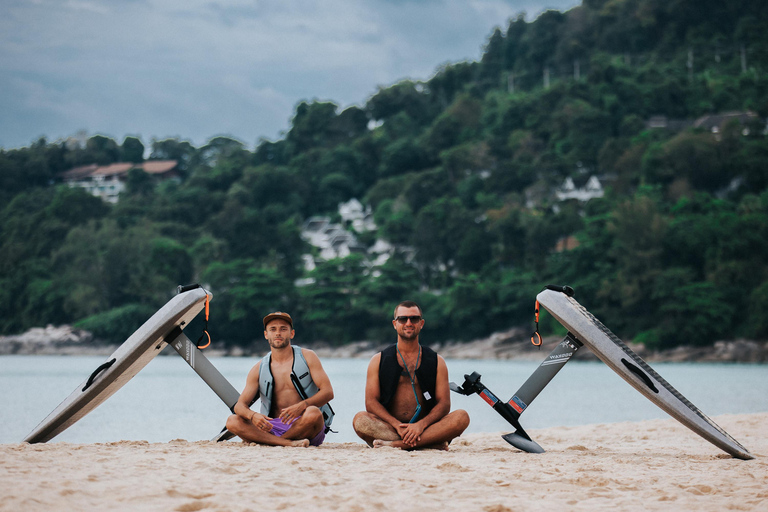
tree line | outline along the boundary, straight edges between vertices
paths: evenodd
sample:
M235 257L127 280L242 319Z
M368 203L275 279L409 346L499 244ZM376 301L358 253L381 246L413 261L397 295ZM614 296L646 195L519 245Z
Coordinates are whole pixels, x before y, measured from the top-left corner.
M259 320L268 310L288 310L294 315L303 341L341 344L358 339L388 340L392 307L406 297L423 304L431 341L464 340L532 322L534 296L548 282L573 285L577 299L621 337L661 347L689 344L706 345L723 338L768 336L768 322L761 313L768 304L768 175L766 33L762 30L767 8L756 2L695 2L688 0L589 0L565 13L550 11L529 23L521 15L490 35L481 60L441 66L427 81L404 81L379 89L362 105L342 110L333 102L303 101L298 104L289 130L281 140L259 140L253 151L231 137L216 137L200 148L180 139L151 140L149 159L177 159L182 181L157 182L140 170L131 171L118 204L111 205L60 183L61 173L77 165L142 160L146 149L139 138L129 136L121 144L105 136L90 137L85 144L40 139L24 149L0 150L0 332L11 333L46 324L74 323L109 341L120 341L170 297L177 284L199 281L212 290L211 334L223 344L247 344L260 338ZM365 253L319 263L313 271L304 270L301 255L315 250L300 237L301 224L312 215L335 215L338 203L356 197L373 208L378 232L359 235L367 246L382 237L397 248L386 264L374 268ZM688 59L687 49L716 41L738 42L751 49L747 73L733 55L722 63L728 72L679 65ZM680 131L648 128L645 120L656 114L684 120L725 111L752 111L747 121L725 123L718 132L693 128ZM586 202L557 200L551 191L569 177L579 186L593 175L601 177L606 195ZM540 80L543 66L570 66L575 58L585 61L581 80L555 80L546 88ZM508 75L540 77L509 89ZM559 332L556 323L543 314L543 332ZM296 286L298 278L312 278L314 285Z

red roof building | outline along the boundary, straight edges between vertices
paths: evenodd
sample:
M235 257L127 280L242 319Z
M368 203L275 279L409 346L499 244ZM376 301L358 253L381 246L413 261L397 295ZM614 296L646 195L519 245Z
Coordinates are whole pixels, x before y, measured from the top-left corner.
M62 179L71 186L77 186L85 189L90 193L110 203L116 203L120 194L124 189L128 173L133 169L139 169L161 180L180 178L177 167L178 162L174 160L151 160L140 163L116 163L104 166L94 164L73 168L61 174Z

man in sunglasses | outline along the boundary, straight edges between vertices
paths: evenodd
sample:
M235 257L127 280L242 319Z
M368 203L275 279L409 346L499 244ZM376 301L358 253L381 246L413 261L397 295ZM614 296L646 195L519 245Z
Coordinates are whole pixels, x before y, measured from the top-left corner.
M469 424L469 415L463 410L450 411L450 392L447 366L443 358L428 347L419 345L419 334L425 323L420 306L412 301L404 301L395 308L392 324L397 333L397 343L374 355L368 367L365 394L366 411L358 412L353 421L353 426L358 436L372 447L390 446L407 450L426 448L447 449L448 443L463 432Z

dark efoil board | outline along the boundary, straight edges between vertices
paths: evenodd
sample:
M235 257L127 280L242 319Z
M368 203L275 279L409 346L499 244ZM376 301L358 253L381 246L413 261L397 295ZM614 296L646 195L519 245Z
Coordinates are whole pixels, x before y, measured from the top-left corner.
M591 349L593 353L633 387L659 407L681 423L708 441L735 457L746 460L754 458L749 451L708 417L658 374L641 358L574 299L563 293L551 290L544 290L537 297L538 302L580 341Z

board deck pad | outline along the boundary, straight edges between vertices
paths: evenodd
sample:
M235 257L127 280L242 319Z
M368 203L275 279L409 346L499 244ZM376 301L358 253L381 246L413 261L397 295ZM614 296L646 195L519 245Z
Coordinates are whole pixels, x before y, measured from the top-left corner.
M550 290L544 290L536 297L540 304L600 359L632 386L667 413L711 443L737 458L748 460L754 458L749 451L687 399L655 371L639 356L573 298L561 292Z
M185 327L205 306L206 292L200 287L179 293L170 300L137 330L119 347L82 383L43 420L23 441L30 443L46 442L62 432L87 414L111 396L148 364L167 344L166 337L176 329Z

